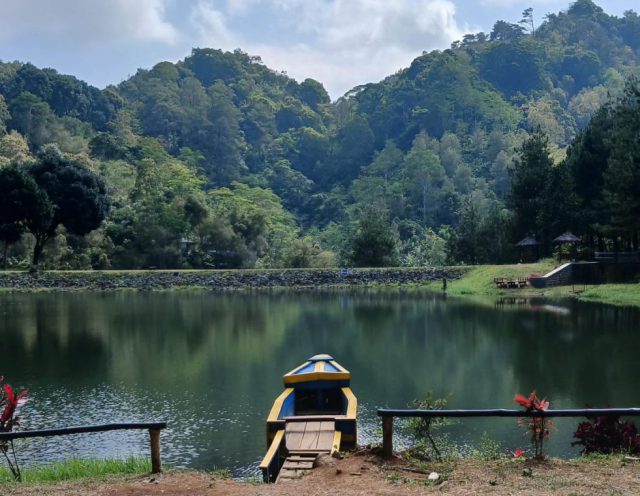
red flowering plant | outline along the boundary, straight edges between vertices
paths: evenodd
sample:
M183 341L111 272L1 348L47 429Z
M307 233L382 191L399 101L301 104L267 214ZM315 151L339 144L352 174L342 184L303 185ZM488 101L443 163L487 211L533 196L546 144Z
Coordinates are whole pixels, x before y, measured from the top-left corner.
M608 454L621 452L636 455L640 454L640 436L634 423L630 421L622 421L619 416L598 416L590 418L588 421L581 422L573 436L578 440L571 445L583 445L583 454L594 453L601 453Z
M550 437L550 429L553 425L551 421L541 416L518 418L518 422L531 436L531 442L534 448L534 456L537 458L543 458L543 445L544 439ZM546 411L549 407L549 402L544 399L541 400L537 397L535 389L528 398L520 394L516 394L514 401L525 408L527 412L539 412Z
M4 384L0 392L0 408L3 412L0 416L0 432L11 432L15 427L19 425L19 418L16 414L17 409L26 402L26 389L17 394L10 384ZM16 480L21 480L21 475L20 469L16 455L13 440L6 441L0 439L0 451L4 455L10 469ZM5 379L0 375L0 383Z

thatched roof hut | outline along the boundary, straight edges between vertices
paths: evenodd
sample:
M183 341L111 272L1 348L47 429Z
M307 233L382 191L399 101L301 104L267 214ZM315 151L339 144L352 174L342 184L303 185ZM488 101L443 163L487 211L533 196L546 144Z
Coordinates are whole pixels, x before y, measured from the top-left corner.
M566 232L564 233L553 240L553 244L576 243L580 243L581 240L571 232Z
M540 244L532 237L526 237L520 241L516 244L516 246L521 247L526 247L537 246Z

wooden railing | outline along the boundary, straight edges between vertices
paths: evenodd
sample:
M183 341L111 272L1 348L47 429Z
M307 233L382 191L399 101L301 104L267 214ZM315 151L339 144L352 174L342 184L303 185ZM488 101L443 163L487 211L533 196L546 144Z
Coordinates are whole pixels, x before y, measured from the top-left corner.
M158 473L162 471L160 445L160 431L166 428L167 422L152 422L150 423L122 423L74 427L51 429L8 432L0 433L0 441L5 440L7 441L16 439L40 437L50 437L75 434L99 432L104 432L116 430L124 430L145 429L149 430L151 453L152 473Z
M378 409L377 414L382 418L383 440L383 456L389 460L393 455L393 417L410 418L471 417L586 417L613 416L617 417L624 416L640 416L640 408L626 408L618 409L608 408L606 409L576 409L532 411L505 409L459 410L425 410L395 409Z

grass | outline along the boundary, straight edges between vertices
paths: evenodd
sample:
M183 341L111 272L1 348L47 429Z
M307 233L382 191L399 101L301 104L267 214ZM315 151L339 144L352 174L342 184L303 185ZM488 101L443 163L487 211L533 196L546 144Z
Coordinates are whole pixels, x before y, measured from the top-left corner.
M621 306L640 306L640 283L630 284L607 284L588 288L579 294L579 298L584 300L604 303Z
M114 475L144 474L151 472L151 461L145 457L131 457L124 459L72 459L60 462L55 462L45 465L41 465L22 468L22 483L54 483L64 481L85 479L89 478L94 479ZM4 466L0 466L0 485L14 482L13 474Z
M448 282L447 294L453 296L474 297L481 300L493 299L506 296L520 297L575 298L585 301L597 302L620 306L640 306L640 283L618 284L606 284L594 286L562 286L540 289L529 287L518 289L507 289L497 288L494 282L494 278L499 277L511 278L516 277L526 277L533 273L544 274L555 268L558 264L552 260L546 260L540 263L531 264L474 266L462 274L460 279ZM441 291L442 282L432 282L427 287L433 291Z
M472 295L481 296L490 296L519 295L523 294L522 289L517 291L497 288L494 282L494 278L501 277L511 278L518 277L527 277L533 273L545 274L551 270L557 265L552 262L544 262L535 264L499 265L492 265L474 266L465 272L460 279L448 283L447 293L454 296ZM441 282L431 284L436 287L441 288Z

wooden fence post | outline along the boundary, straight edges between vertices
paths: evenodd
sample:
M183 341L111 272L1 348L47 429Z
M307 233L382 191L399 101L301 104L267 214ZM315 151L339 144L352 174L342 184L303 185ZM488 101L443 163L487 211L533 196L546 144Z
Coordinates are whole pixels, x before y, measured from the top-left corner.
M160 443L160 430L156 429L149 429L151 449L151 455L152 473L160 473L162 470L161 460Z
M383 457L386 459L391 459L393 455L393 416L382 416L383 442Z

